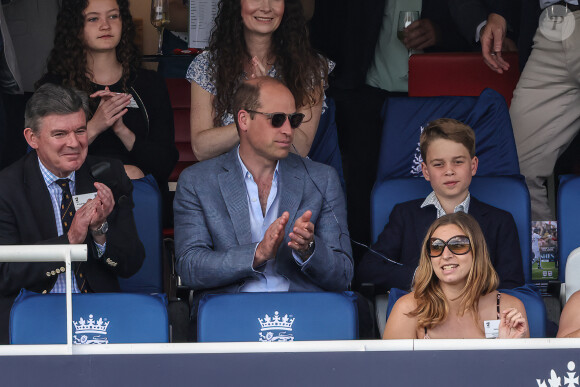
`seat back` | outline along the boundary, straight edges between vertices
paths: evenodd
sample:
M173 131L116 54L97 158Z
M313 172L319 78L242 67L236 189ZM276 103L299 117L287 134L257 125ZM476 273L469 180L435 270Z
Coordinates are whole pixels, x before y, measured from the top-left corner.
M547 316L545 304L541 295L538 289L535 285L527 283L523 286L511 289L500 289L500 292L511 295L519 299L524 305L526 311L530 334L530 338L541 338L546 337Z
M568 283L567 268L567 259L571 252L580 246L580 177L571 177L562 181L558 190L558 225L558 248L560 259L559 281Z
M145 259L141 267L138 272L129 278L119 278L120 287L123 292L141 293L146 293L150 294L163 292L163 281L162 277L163 269L162 220L162 201L159 189L155 180L150 174L140 180L132 180L133 186L133 197L135 205L133 212L139 237L143 244L145 249Z
M474 176L470 188L470 193L483 202L511 213L516 223L521 248L524 272L526 283L531 283L531 269L530 265L531 249L531 236L530 231L531 215L529 194L525 182L521 176ZM422 178L408 178L398 178L381 181L376 183L371 194L371 226L372 240L376 241L380 233L383 229L395 204L415 199L424 198L432 191L429 182Z
M175 144L179 153L179 158L177 163L169 178L169 182L177 182L180 173L187 167L198 161L194 154L191 146L190 121L190 101L191 99L190 84L186 79L178 78L165 78L174 115L175 137Z
M567 302L571 295L580 289L580 246L571 252L567 258L565 269L565 275L566 279L565 288L565 302Z
M399 177L376 182L371 193L371 240L375 243L387 223L391 212L393 208L396 204L416 199L425 198L432 190L429 182L422 178Z
M531 212L529 191L522 176L482 176L473 178L470 190L475 197L488 204L511 213L516 224L522 257L524 276L526 283L532 283L531 263L530 265L532 255L531 246Z
M432 120L443 117L457 119L472 127L476 136L476 154L480 160L478 174L482 176L515 175L519 174L519 166L509 113L503 97L492 89L486 89L477 97L437 97L423 98L413 97L389 98L385 103L383 110L383 127L377 177L378 182L388 178L411 176L421 176L421 157L419 149L419 138L423 128Z
M282 341L326 340L349 340L357 338L358 330L357 312L354 302L354 296L351 292L337 293L315 292L303 293L277 292L268 293L249 293L206 295L200 302L198 313L198 342L224 342L257 341L267 342Z
M165 297L139 294L111 293L73 294L73 344L137 343L164 343L169 341L169 331ZM66 307L65 294L40 294L24 291L15 300L10 316L10 343L15 344L66 344Z
M325 101L327 105L325 112L321 116L319 123L308 157L315 161L334 167L336 169L343 187L345 187L340 149L339 148L337 128L335 120L336 108L334 100L328 96Z
M486 88L490 88L501 94L509 106L520 75L519 68L518 54L514 52L502 53L502 57L510 64L509 70L499 74L491 70L483 61L482 54L474 52L465 53L457 52L453 53L432 53L413 55L409 58L409 96L417 97L440 96L477 96Z

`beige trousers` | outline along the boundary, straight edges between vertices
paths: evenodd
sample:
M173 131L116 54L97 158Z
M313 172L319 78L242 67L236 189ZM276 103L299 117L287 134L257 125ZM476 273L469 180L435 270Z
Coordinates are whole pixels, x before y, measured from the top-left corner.
M580 129L580 10L574 13L575 26L572 35L563 41L547 39L539 28L534 38L533 50L521 76L515 91L510 110L511 117L518 154L521 173L526 177L526 182L530 191L533 220L551 220L555 219L549 208L546 189L544 185L548 176L552 174L557 159L565 150Z

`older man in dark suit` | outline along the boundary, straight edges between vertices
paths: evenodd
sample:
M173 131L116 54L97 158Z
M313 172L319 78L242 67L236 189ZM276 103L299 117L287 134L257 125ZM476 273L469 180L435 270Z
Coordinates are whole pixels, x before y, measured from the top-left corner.
M78 91L46 83L31 98L26 106L24 135L33 151L0 173L0 244L88 244L88 257L86 262L74 263L73 292L114 292L120 290L117 277L129 277L138 271L144 259L144 248L138 237L133 216L132 186L120 162L87 156L88 138L86 129L88 106L87 97ZM7 316L14 298L22 288L41 293L59 293L65 290L64 266L57 262L41 263L0 263L0 304L2 341L6 341ZM73 202L81 199L84 193L94 197L75 210Z

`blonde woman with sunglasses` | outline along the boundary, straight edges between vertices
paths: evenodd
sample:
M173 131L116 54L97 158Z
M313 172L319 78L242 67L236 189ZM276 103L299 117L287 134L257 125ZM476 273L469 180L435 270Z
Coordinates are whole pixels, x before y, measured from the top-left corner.
M387 322L384 333L383 339L496 338L513 338L530 337L525 309L521 301L514 297L497 291L498 277L491 263L483 234L478 224L473 217L462 212L442 216L434 222L427 232L421 251L420 262L415 275L412 292L400 298L395 305Z

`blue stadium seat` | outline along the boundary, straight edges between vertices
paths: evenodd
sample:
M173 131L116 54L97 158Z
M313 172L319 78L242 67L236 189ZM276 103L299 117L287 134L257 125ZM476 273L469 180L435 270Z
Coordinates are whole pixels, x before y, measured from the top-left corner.
M559 280L564 284L566 280L565 275L567 259L571 252L578 247L580 247L580 177L568 177L561 182L558 191L558 206L557 210L558 228L558 248L560 257L559 260Z
M162 201L159 189L155 180L150 174L139 180L132 180L133 186L133 197L135 205L133 212L137 229L138 235L144 246L146 255L142 266L138 272L129 278L119 278L119 282L123 292L154 294L163 292L162 267L163 252L162 229Z
M281 341L332 340L349 340L358 338L358 321L354 295L350 292L338 293L314 292L303 293L281 292L247 293L205 295L200 302L198 316L198 342Z
M345 187L340 149L339 149L337 128L335 120L335 115L336 109L334 100L328 96L325 101L327 105L325 112L321 116L319 123L308 157L315 161L332 166L336 169L343 187Z
M526 284L524 286L512 289L500 289L500 292L511 295L519 299L525 306L531 338L541 338L546 337L546 333L547 317L545 305L542 299L539 295L538 289L532 284Z
M511 213L517 226L522 256L524 275L526 283L532 283L531 264L531 235L530 231L531 223L531 211L529 193L524 178L520 175L515 176L477 176L473 178L470 187L470 192L479 199L486 203Z
M156 295L117 293L73 294L73 344L135 343L164 343L169 341L169 331L165 297ZM39 294L23 290L14 302L10 317L10 343L15 344L66 344L66 313L65 294Z
M412 200L426 197L432 190L430 183L423 178L400 177L391 179L381 180L376 182L371 193L371 241L376 242L380 234L383 230L389 218L391 211L396 204Z
M383 109L383 128L377 176L377 181L398 177L421 176L419 145L419 137L422 129L432 120L443 117L452 118L462 121L472 127L476 135L476 153L480 160L478 173L480 176L519 175L519 166L511 122L504 97L492 89L485 89L479 97L411 97L389 98Z

